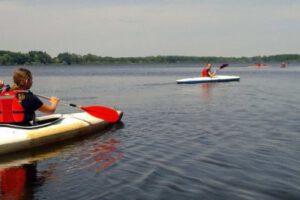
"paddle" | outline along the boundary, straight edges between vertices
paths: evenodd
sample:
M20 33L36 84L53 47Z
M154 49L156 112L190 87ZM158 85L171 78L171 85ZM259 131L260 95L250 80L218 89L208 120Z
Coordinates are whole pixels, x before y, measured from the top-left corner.
M119 115L117 111L111 108L106 107L102 106L79 106L75 104L71 103L65 103L61 101L60 101L62 105L64 105L74 107L80 109L97 118L103 119L104 120L108 122L114 123L118 121L119 119ZM41 95L34 94L37 96L41 98L48 99L48 100L51 98Z
M228 66L230 64L223 64L218 67L220 68L215 71L217 72L219 70L224 68Z

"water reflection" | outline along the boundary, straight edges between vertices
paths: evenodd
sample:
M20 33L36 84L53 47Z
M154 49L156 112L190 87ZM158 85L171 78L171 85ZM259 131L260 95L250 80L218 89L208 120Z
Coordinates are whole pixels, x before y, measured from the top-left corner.
M57 145L51 145L46 148L38 148L27 151L14 153L1 156L0 161L0 176L1 192L0 199L7 200L25 200L34 198L34 192L35 188L43 185L52 175L55 169L55 165L49 165L48 169L38 172L37 167L38 162L44 160L52 158L62 153L63 147L62 143Z
M0 168L1 195L1 200L29 200L34 198L34 188L43 185L44 182L51 177L54 169L54 165L50 165L48 169L41 172L39 172L39 177L37 174L37 162L33 162L35 163L20 165L22 166L15 166L4 168Z
M96 162L96 172L99 172L105 169L106 169L116 163L124 157L123 153L118 151L117 146L118 145L120 144L120 141L116 139L113 138L106 141L103 143L95 144L93 147L93 158Z
M105 137L104 133L117 131L119 129L124 127L124 123L120 122L106 130L101 131L101 139L96 141L91 139L96 137L87 138L87 142L85 142L90 148L86 149L86 146L82 146L82 138L67 141L51 145L47 145L47 147L36 148L31 150L4 155L0 157L0 200L27 200L34 199L35 191L46 183L52 182L54 181L53 176L53 172L63 170L55 166L60 164L56 160L54 163L48 164L46 170L37 170L37 166L40 162L61 156L63 154L73 156L74 150L79 150L80 156L82 156L83 149L88 150L90 153L90 163L95 163L95 170L98 172L108 168L123 158L123 153L118 150L117 147L121 142L116 138L112 137L111 135L107 135L109 138L102 141L102 136ZM70 160L68 165L74 165ZM66 160L68 160L68 156L66 156ZM77 164L82 166L82 163ZM90 143L94 142L94 144Z
M108 168L119 161L124 157L123 153L118 150L118 147L121 143L121 141L116 138L111 138L103 142L94 144L92 150L92 156L96 163L96 172L99 172L103 170ZM111 132L115 132L119 129L123 129L126 125L121 121L120 121L111 128Z
M203 100L207 103L210 102L212 93L213 91L213 89L216 85L216 83L203 83L201 84L200 84L201 96Z

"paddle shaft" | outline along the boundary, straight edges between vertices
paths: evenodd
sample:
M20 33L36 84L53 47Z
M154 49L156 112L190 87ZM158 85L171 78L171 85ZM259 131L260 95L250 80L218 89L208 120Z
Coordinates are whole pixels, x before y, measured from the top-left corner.
M64 105L69 106L82 110L95 117L113 123L117 122L120 118L119 117L119 113L114 109L102 106L77 106L76 104L70 103L61 103ZM50 100L52 98L45 96L36 94L36 96L46 99Z
M76 104L70 103L65 102L60 100L60 104L62 104L68 106L75 107L80 109L81 106L77 106ZM49 100L52 98L45 96L37 94L34 94L37 96L41 98L43 98Z

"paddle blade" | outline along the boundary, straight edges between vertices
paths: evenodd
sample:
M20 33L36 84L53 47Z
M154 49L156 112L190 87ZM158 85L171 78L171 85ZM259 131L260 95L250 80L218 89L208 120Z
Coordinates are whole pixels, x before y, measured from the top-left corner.
M105 120L105 121L113 123L118 121L119 119L119 115L117 111L111 108L100 106L82 106L80 108L88 113L93 116L97 118L99 118Z
M224 68L228 66L228 64L223 64L218 68L220 69Z

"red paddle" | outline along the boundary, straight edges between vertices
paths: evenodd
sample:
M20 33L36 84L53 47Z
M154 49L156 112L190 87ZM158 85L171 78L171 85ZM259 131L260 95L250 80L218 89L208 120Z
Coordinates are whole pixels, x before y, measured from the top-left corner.
M108 122L114 123L118 121L119 119L119 115L117 111L111 108L106 107L102 106L80 106L70 103L64 103L62 102L63 105L79 108L80 109L97 118L103 119L104 120ZM50 98L45 96L34 94L37 96L49 100Z
M102 106L81 106L80 108L88 113L93 116L97 118L99 118L112 123L117 122L119 120L119 116L118 112L111 108L106 107ZM77 106L75 105L75 107L79 107Z

